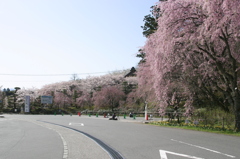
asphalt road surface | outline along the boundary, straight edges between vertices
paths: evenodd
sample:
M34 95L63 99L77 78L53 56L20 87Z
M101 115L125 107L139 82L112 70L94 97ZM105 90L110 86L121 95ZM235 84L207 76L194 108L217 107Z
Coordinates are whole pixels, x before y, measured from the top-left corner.
M58 159L64 158L73 159L105 159L109 158L139 159L184 159L188 158L199 159L232 159L230 158L240 159L240 138L231 136L202 132L154 126L142 123L143 118L136 118L136 120L129 118L116 121L109 120L101 116L97 117L80 116L40 115L4 115L4 118L0 118L0 158L3 159Z

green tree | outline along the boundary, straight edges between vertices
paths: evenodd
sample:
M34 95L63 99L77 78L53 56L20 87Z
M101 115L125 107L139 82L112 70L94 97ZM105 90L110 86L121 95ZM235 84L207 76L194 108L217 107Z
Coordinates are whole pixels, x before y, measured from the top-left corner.
M17 94L16 94L18 90L22 89L20 87L16 87L14 88L15 90L13 94L13 98L14 102L13 100L14 108L15 110L16 108L16 103L17 99L16 98Z
M142 34L146 37L148 38L150 35L157 31L158 26L158 22L157 21L160 16L160 8L157 7L157 5L153 6L151 6L151 8L150 12L152 13L145 16L144 17L143 22L144 20L144 25L140 27L144 30L143 31ZM146 62L145 55L146 57L146 53L141 49L139 49L138 52L139 53L135 56L141 58L140 62L138 64L144 63ZM166 0L159 0L159 2L164 1L168 1Z
M153 15L150 14L145 16L143 21L145 22L143 27L142 25L141 27L143 30L143 34L146 38L147 37L153 33L157 30L158 25L155 18L154 19Z
M144 57L146 57L146 53L141 49L138 50L138 55L137 53L136 57L141 58L141 59L138 64L141 64L146 62L146 58Z
M144 20L144 25L140 27L143 29L143 32L142 32L145 37L147 37L155 32L158 28L158 23L157 21L160 16L161 16L160 13L160 8L156 5L149 7L151 8L150 11L152 13L145 16L144 17L143 22ZM159 2L163 2L168 0L159 0Z

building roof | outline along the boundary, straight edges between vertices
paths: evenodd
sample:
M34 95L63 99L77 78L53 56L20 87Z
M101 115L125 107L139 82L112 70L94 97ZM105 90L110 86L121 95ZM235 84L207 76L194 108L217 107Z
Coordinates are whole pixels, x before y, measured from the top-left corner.
M137 72L135 68L133 67L132 67L129 73L124 76L124 78L129 77L134 77L138 75L136 74Z

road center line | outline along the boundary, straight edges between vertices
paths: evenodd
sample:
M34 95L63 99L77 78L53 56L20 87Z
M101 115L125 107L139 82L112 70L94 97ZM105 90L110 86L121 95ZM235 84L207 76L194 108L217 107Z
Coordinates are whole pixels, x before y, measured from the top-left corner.
M224 155L231 158L237 158L235 156L227 154L214 150L209 149L204 147L199 146L184 142L172 139L171 140L173 141L188 145L190 146L199 148L205 150L219 154Z

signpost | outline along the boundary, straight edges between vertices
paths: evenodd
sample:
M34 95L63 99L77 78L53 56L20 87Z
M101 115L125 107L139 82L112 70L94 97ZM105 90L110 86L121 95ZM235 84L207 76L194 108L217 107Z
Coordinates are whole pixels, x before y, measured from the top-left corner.
M25 112L29 112L30 110L30 96L25 96L25 110L24 108Z
M41 96L41 103L44 104L52 104L52 96Z

